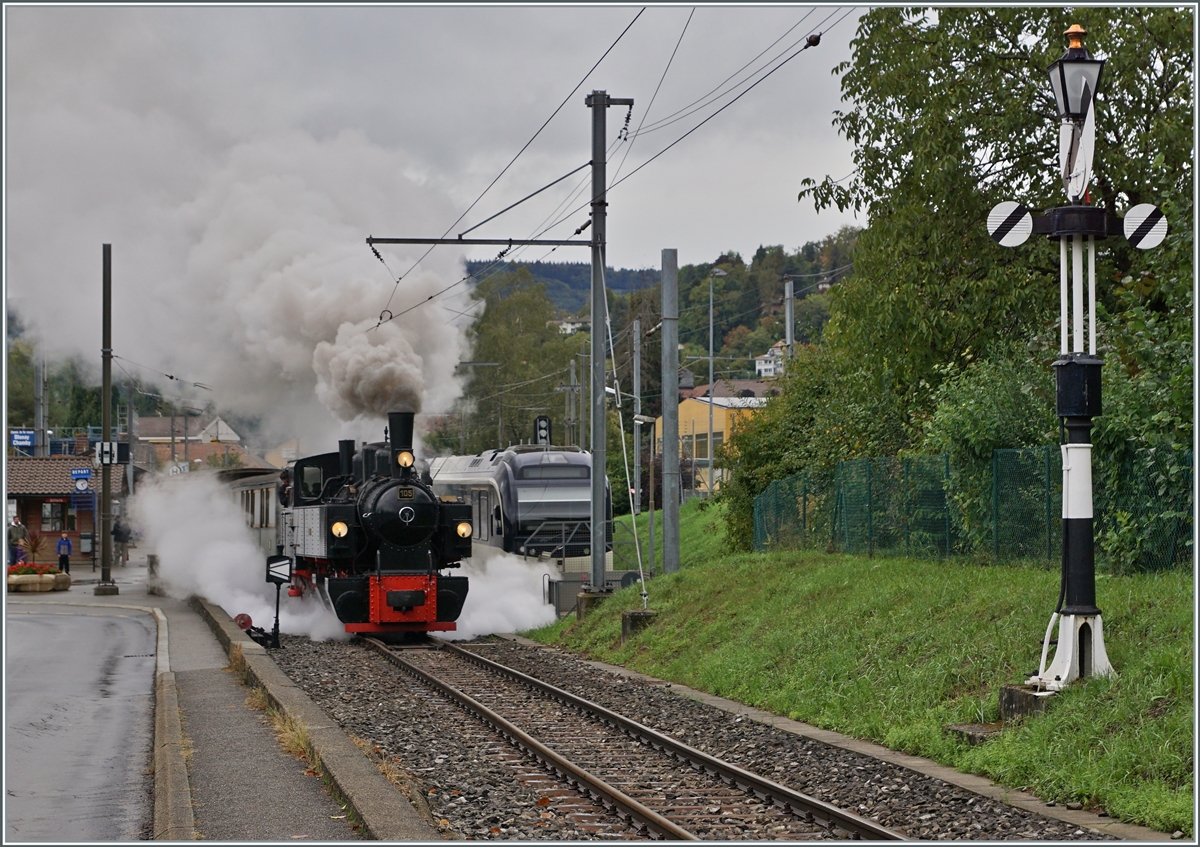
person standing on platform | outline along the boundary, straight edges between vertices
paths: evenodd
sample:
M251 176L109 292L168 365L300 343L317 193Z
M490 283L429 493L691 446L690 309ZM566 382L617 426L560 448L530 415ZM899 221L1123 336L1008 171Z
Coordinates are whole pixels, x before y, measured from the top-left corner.
M16 564L24 562L24 549L28 542L28 531L21 523L19 518L14 516L8 530L8 539L10 564Z
M73 551L73 545L66 531L63 531L57 545L57 552L59 559L59 570L69 574L70 558Z
M114 540L114 560L122 566L126 565L128 560L128 553L127 544L130 539L131 535L128 525L124 523L123 519L119 517L115 521L112 531L112 535Z

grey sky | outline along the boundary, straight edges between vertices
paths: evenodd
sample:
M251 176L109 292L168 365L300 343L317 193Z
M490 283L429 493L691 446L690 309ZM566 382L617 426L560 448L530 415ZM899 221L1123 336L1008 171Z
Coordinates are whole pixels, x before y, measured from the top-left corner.
M117 309L113 346L128 359L218 385L223 402L263 405L263 384L282 373L292 396L309 397L323 378L313 352L376 317L393 291L392 280L362 241L367 236L439 236L514 156L641 7L67 7L6 5L6 293L9 301L54 351L94 354L98 347L100 243L113 243ZM763 60L817 30L825 31L820 47L807 50L709 123L609 194L609 265L656 267L663 247L678 247L680 264L704 262L731 248L749 258L760 243L794 248L856 221L849 215L815 212L795 200L802 177L844 176L852 170L850 146L830 127L834 110L842 107L834 65L849 58L858 10L848 6L698 7L651 112L646 110L692 6L651 6L509 172L455 231L460 231L584 163L590 158L590 116L582 100L593 88L636 100L629 128L664 117L706 93L803 19ZM457 360L463 342L435 338L463 323L439 304L414 312L412 352L425 359L426 407L448 405L447 366L429 367L430 356ZM459 278L461 254L441 247L396 290L390 307L396 312ZM526 237L581 183L584 172L475 233L499 237ZM713 111L722 101L635 141L619 173L629 142L612 150L609 174L626 175ZM392 272L406 271L419 252L387 253ZM581 210L547 237L567 235L588 216ZM609 110L610 140L615 141L626 110ZM551 260L587 261L586 250L558 250ZM530 249L518 257L536 261L547 253Z

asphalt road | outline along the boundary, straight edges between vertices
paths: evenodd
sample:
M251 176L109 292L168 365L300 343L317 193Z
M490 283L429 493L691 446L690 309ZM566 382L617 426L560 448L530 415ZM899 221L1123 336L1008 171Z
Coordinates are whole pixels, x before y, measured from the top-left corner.
M7 618L6 714L5 725L6 841L128 841L147 837L152 821L151 770L156 633L154 619L146 614L110 611L55 613L49 610L19 611L10 608Z

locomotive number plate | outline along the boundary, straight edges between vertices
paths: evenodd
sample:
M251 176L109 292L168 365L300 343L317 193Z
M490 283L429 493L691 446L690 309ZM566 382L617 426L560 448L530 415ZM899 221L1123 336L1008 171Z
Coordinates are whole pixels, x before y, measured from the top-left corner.
M410 487L399 487L397 493L398 499L403 500L412 500L414 497L414 489Z

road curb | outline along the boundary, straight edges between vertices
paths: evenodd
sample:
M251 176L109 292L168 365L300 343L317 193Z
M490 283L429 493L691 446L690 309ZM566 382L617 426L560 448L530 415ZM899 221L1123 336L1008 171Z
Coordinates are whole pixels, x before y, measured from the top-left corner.
M411 804L404 794L387 779L336 723L277 667L265 649L239 629L224 611L201 598L193 597L188 602L207 623L231 659L240 651L250 681L263 689L272 705L303 728L325 774L362 823L368 837L383 841L440 841L445 839Z
M191 793L184 753L178 699L174 672L157 673L154 768L154 840L186 841L195 840L194 816L191 799Z
M1032 813L1124 840L1144 842L1172 842L1171 835L1134 824L1125 823L1084 811L1046 805L1045 801L1031 794L996 784L986 777L961 772L928 759L898 752L872 742L865 741L783 717L727 699L708 694L677 683L671 683L622 667L596 661L582 660L589 665L617 675L640 680L653 685L668 687L673 693L706 703L724 711L745 716L751 720L836 747L854 751L943 781L968 791ZM529 647L555 651L560 649L509 632L497 636Z

